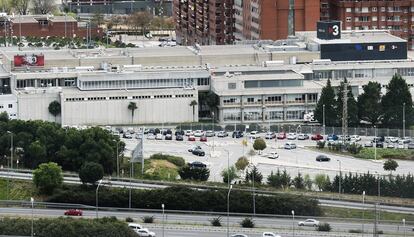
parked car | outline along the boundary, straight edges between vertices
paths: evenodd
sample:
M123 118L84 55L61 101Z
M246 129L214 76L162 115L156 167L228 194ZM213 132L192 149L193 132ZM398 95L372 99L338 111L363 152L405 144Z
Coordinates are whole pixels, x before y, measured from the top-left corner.
M414 149L414 143L409 143L407 148L410 149Z
M155 135L152 133L148 133L147 138L149 140L154 140L155 139Z
M265 136L265 139L272 139L276 138L276 134L273 132L267 132Z
M138 231L136 232L138 236L143 237L154 237L156 236L154 232L152 232L147 229L143 228L143 229L136 230Z
M175 132L175 136L179 135L184 136L185 135L185 131L181 130L176 130Z
M196 140L195 136L191 135L188 137L188 141L196 141Z
M177 136L176 134L176 141L183 141L184 140L182 135L178 134Z
M233 235L229 236L231 237L249 237L247 235L243 234L235 234Z
M284 149L290 149L288 150L292 149L296 149L297 147L295 143L291 142L287 142L286 144L285 142Z
M364 147L373 147L373 143L370 141L365 143L364 142Z
M395 143L399 141L399 138L395 137L389 137L390 142Z
M196 149L202 149L201 146L197 145L195 146L194 146L188 149L188 152L191 152Z
M170 129L165 129L164 128L163 133L164 136L168 134L172 134L172 130Z
M263 232L262 237L282 237L279 235L275 234L272 232Z
M190 136L194 134L193 133L192 130L186 130L185 133L186 136Z
M195 148L197 149L193 149L192 152L193 155L201 156L205 156L205 152L200 148Z
M327 140L330 141L337 141L338 140L338 136L334 134L330 134L332 135L328 135Z
M242 132L238 130L236 131L234 131L232 135L233 138L239 138L243 137L243 132Z
M130 139L134 138L133 137L131 133L127 132L126 131L123 135L123 138Z
M298 134L297 139L300 140L305 140L309 139L309 136L306 134Z
M395 148L395 144L391 143L387 143L387 146L385 147L390 148Z
M82 210L78 209L69 209L70 210L66 210L64 213L64 215L71 216L82 216L83 214Z
M195 161L187 164L192 168L206 168L207 166L207 165L199 161Z
M248 136L249 138L256 139L260 137L259 133L257 132L259 131L251 131Z
M224 131L219 131L217 135L217 137L221 137L221 138L229 136L228 135L228 133Z
M361 141L361 137L358 135L352 135L349 137L350 141L358 141L356 142Z
M298 222L298 225L301 226L308 226L315 227L319 226L319 221L318 221L314 219L306 219L308 220Z
M287 139L290 140L294 140L298 137L297 136L295 133L290 133L287 135Z
M278 133L277 138L278 139L279 139L281 140L286 139L286 133L284 132L280 132L282 133Z
M215 132L211 130L207 130L209 131L206 131L205 136L208 137L214 137L215 136Z
M165 140L172 140L172 135L170 134L166 134L165 136Z
M323 136L320 134L315 134L311 136L311 140L320 141L318 140L323 140Z
M316 161L321 162L327 162L331 160L330 158L325 155L319 155L316 157Z
M268 156L267 157L271 159L275 159L279 158L279 154L276 152L270 152Z
M130 223L129 222L128 227L134 231L136 233L139 231L137 230L143 229L141 225L139 224L134 223Z
M384 146L385 146L383 142L379 141L375 144L376 148L384 148Z
M207 136L201 136L200 138L200 142L207 142Z
M163 139L163 135L161 133L158 133L157 135L156 133L155 140L162 140Z
M204 132L201 130L197 130L194 132L194 136L196 137L200 137L204 135Z

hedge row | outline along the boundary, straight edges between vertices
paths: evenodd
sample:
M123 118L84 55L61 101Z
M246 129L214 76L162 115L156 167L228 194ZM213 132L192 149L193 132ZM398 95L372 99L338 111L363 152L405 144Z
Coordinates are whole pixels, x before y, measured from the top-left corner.
M75 219L62 217L57 219L40 219L34 220L34 236L49 237L71 237L75 236L90 237L136 237L136 234L124 223L111 218L104 218L96 220L94 219ZM31 236L31 219L11 218L5 218L0 220L0 235L19 236Z
M170 187L170 188L150 190L133 190L132 199L132 208L161 209L161 204L165 204L167 209L172 210L206 211L223 212L227 211L227 190L196 190L183 187ZM304 196L287 194L261 195L256 195L256 213L261 214L272 214L289 215L293 209L298 215L317 216L322 215L322 211L318 205L318 201ZM70 186L58 191L46 201L62 203L76 203L95 206L95 189L75 186ZM99 192L99 202L100 206L113 207L128 207L129 189L112 189L102 188ZM252 194L248 192L232 191L230 197L230 212L252 213Z

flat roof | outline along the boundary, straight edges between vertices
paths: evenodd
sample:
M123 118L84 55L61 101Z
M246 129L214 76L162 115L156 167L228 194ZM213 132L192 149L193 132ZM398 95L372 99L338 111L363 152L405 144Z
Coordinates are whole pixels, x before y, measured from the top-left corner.
M314 37L313 41L320 44L339 44L360 43L393 43L406 42L408 41L398 37L391 34L386 31L380 30L368 30L366 31L342 31L341 39L328 40L319 39Z

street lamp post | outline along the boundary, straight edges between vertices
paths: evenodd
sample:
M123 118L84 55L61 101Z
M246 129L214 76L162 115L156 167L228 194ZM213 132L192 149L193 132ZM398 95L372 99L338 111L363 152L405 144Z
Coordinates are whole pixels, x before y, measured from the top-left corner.
M99 180L96 190L96 217L98 220L98 207L99 209L98 200L98 194L99 188L102 182L102 178L101 180Z
M227 182L228 180L227 184L228 182L228 187L230 187L230 168L229 163L230 165L229 160L229 150L225 150L227 153L227 177L228 179Z
M294 220L295 215L295 211L293 210L291 211L292 217L292 225L293 233L293 237L295 236L295 218Z
M326 135L325 126L325 104L323 104L323 134Z
M11 139L10 141L11 145L10 156L11 164L10 162L11 166L10 164L11 169L13 169L13 149L14 151L13 142L13 132L9 131L6 132L9 133L11 135Z
M341 189L342 175L341 165L341 161L340 160L336 160L339 162L339 195L340 195L342 190Z
M164 204L161 205L162 209L162 237L164 237L165 231L165 217L164 219L165 214L164 210L165 206Z
M212 149L214 153L215 147L215 125L214 121L215 123L214 118L215 118L214 115L214 111L212 111L212 123L213 139L213 143L212 147L214 149Z
M403 229L404 237L406 237L406 225L405 227L406 220L404 219L402 219L403 225Z
M403 138L405 138L405 122L406 124L405 119L405 104L406 104L404 101L403 106Z
M362 217L362 236L364 236L364 221L365 217L364 219L365 211L365 191L363 191L362 196L362 201L363 205L362 210L363 208Z
M230 185L227 197L227 237L229 237L229 215L230 199L230 194L232 187L232 185Z
M32 196L30 200L31 202L31 237L33 237L34 233L34 222L33 224L34 220L33 218L34 206L34 199Z
M377 130L375 124L374 126L374 144L375 142L374 147L374 158L376 162L377 154Z

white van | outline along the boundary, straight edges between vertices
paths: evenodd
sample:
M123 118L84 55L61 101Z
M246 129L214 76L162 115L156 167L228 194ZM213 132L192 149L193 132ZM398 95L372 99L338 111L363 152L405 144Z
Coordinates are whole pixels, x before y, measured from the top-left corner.
M137 230L139 230L143 229L141 225L139 224L133 223L129 223L128 226L130 228L136 233L140 232Z

